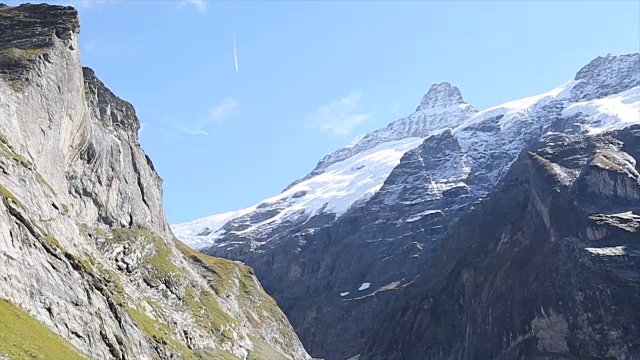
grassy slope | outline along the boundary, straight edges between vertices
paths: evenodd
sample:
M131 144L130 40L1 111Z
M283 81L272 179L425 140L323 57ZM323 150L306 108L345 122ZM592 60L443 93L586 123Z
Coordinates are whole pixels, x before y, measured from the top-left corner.
M77 353L70 344L63 339L23 310L9 302L5 300L0 300L0 355L4 355L13 360L33 359L40 360L79 360L84 358Z

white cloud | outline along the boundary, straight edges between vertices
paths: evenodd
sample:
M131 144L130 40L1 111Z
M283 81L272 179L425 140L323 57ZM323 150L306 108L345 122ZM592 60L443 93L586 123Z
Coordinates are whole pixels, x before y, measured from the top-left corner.
M221 102L209 109L208 118L203 120L189 123L179 122L166 118L163 121L175 130L181 133L192 136L210 136L210 125L215 122L221 122L233 114L239 105L239 101L231 97L226 97Z
M310 117L311 124L326 132L336 136L346 136L352 133L353 129L362 123L370 119L374 112L368 113L361 111L359 102L362 96L361 93L353 92L340 99L334 99L328 104L316 110Z
M182 0L178 2L178 7L183 8L186 6L191 5L197 8L197 9L200 13L204 15L206 12L206 5L207 5L205 0Z
M209 111L209 119L217 122L221 121L232 115L240 103L235 99L231 97L226 97L228 98L223 99L219 104L213 107Z
M164 119L163 121L168 124L172 128L184 134L192 136L207 136L211 134L201 127L201 123L193 124L183 124L173 120L169 119ZM175 134L175 131L172 133Z
M207 131L196 128L192 128L187 126L184 126L179 124L175 124L176 128L182 132L188 135L196 136L198 135L207 136L211 134Z

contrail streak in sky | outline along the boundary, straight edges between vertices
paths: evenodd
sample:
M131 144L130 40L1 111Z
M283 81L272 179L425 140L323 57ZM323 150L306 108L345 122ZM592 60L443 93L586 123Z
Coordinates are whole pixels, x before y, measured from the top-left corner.
M236 73L238 70L238 60L237 49L236 44L235 33L233 33L233 37L234 53L234 59Z

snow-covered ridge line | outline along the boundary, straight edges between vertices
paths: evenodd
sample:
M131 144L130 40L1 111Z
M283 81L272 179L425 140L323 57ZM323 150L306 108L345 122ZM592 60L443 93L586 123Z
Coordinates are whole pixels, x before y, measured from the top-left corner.
M473 127L494 118L501 131L513 132L524 125L523 121L530 121L547 105L560 106L562 117L579 117L582 130L591 133L607 131L623 128L633 123L640 123L640 86L627 87L640 84L640 73L632 71L634 62L640 61L640 54L615 57L597 58L578 72L575 78L548 92L498 105L479 112L463 100L457 88L447 83L435 84L423 98L416 112L406 117L393 122L386 127L361 136L349 145L325 157L314 171L277 195L249 208L216 215L172 226L176 235L194 248L203 248L210 245L229 231L242 235L254 232L252 238L262 238L256 235L286 220L307 219L320 213L332 213L339 216L355 203L364 201L376 193L405 153L421 144L426 137L451 129L463 149L492 139L478 139ZM625 87L612 87L616 76L624 76ZM585 69L589 69L596 77L605 79L599 83L585 75ZM612 74L613 79L608 78L605 74Z
M251 213L261 208L267 208L272 204L280 210L277 214L272 215L258 223L250 223L248 228L242 229L242 233L251 231L258 227L273 223L292 216L312 216L322 212L330 212L339 216L343 213L356 201L365 200L376 192L382 185L387 176L400 161L405 152L418 146L424 140L420 138L409 138L383 144L330 166L323 173L301 182L280 194L265 200L254 206L244 209L211 216L182 224L172 225L172 229L176 235L191 246L198 248L212 243L221 235L226 232L221 229L228 221Z

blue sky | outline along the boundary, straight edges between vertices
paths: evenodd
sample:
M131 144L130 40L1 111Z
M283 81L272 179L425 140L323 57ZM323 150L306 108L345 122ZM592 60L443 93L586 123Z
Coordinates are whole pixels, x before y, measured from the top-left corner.
M552 89L573 77L576 71L598 55L640 52L640 4L636 1L530 1L445 1L352 1L239 1L235 2L177 1L130 1L69 0L81 10L81 57L115 93L134 104L142 125L141 142L164 180L165 208L172 224L248 206L280 192L286 185L309 172L322 156L350 142L357 135L379 128L412 112L433 82L448 81L459 87L466 101L480 109ZM239 71L234 70L232 33L236 33Z

